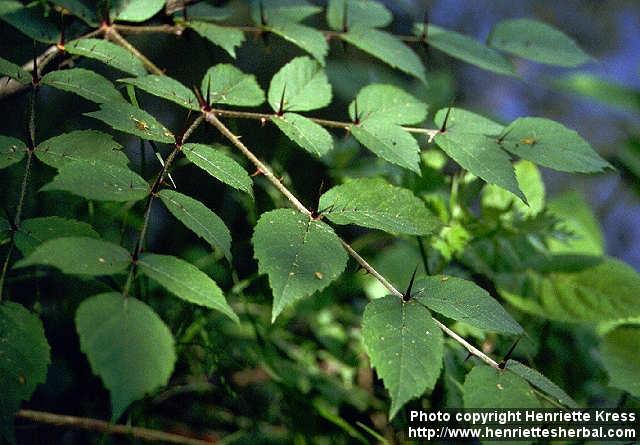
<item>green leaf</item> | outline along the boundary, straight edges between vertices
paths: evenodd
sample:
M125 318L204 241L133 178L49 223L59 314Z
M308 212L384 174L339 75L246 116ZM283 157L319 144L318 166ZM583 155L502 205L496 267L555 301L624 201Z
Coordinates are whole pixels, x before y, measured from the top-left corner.
M146 181L130 169L98 160L83 162L72 162L61 166L53 181L42 187L40 191L62 190L91 200L110 201L135 201L143 199L149 194L150 188Z
M175 138L173 134L156 120L153 116L137 107L125 102L109 103L102 104L100 110L84 114L98 119L115 129L127 133L132 134L141 138L166 143L175 143Z
M466 35L431 24L429 24L427 28L428 35L425 39L430 47L434 47L450 56L492 72L512 76L517 75L511 62L499 52ZM414 26L414 34L418 35L422 35L425 25L417 22Z
M268 102L274 111L309 111L327 106L331 101L332 95L331 88L326 75L319 63L305 56L295 58L280 69L274 76L271 81L268 94ZM280 103L284 92L283 110L280 110Z
M231 236L229 231L222 219L200 202L190 197L171 190L166 189L160 191L158 195L170 212L191 230L206 241L213 247L219 247L230 261L231 255L230 249L231 243Z
M148 93L168 100L176 103L179 105L192 110L199 111L200 107L198 100L192 90L191 90L173 78L163 75L148 74L149 75L132 78L121 79L118 81L133 85L142 90Z
M112 14L115 14L115 20L135 22L142 22L148 20L161 10L164 6L166 0L115 0L111 2Z
M188 143L183 146L183 151L187 158L194 164L222 182L232 187L245 192L253 197L252 185L252 181L245 169L230 157L221 151L224 147L217 144L210 146L202 144Z
M23 220L18 231L16 232L14 241L17 248L24 256L30 255L37 246L48 240L64 237L80 237L99 238L99 234L88 224L80 221L56 216L39 217Z
M68 91L76 94L95 103L102 103L124 101L123 97L115 88L111 82L104 77L92 71L80 68L73 68L66 70L58 70L47 73L41 80L43 84L65 91Z
M199 269L191 264L174 256L151 254L143 254L138 260L137 264L141 271L181 299L199 305L217 310L237 322L238 318L227 302L222 291L215 282Z
M41 320L34 314L21 305L16 303L5 301L0 304L0 385L2 389L2 396L0 400L0 439L3 435L9 442L15 443L13 427L15 414L20 407L22 401L29 400L38 385L45 382L48 366L50 362L50 348L47 341Z
M483 365L476 365L467 375L463 387L464 409L478 409L487 408L491 409L540 408L540 404L532 389L526 381L514 373L503 370L499 370Z
M640 91L636 88L631 88L621 84L608 81L589 73L582 73L574 73L561 78L552 80L551 85L557 89L579 95L609 105L613 107L625 109L636 112L640 110Z
M272 313L273 322L285 307L304 297L325 288L341 274L346 267L347 257L338 237L330 227L323 222L309 219L309 217L291 209L279 209L262 214L256 225L252 241L260 273L268 275L274 298Z
M31 73L25 70L21 67L5 59L0 57L0 74L7 76L17 81L22 84L26 85L31 83L32 79Z
M38 159L46 164L58 169L70 163L80 161L89 162L93 160L98 160L122 167L126 167L128 163L128 159L120 144L113 140L112 136L108 134L93 130L78 130L56 136L49 139L39 144L36 148L34 153Z
M417 142L414 137L398 125L390 123L385 118L369 118L360 124L350 126L350 132L359 142L378 156L392 163L408 169L420 175L419 160L419 148Z
M446 108L439 110L434 118L435 124L441 128L446 117L449 112L449 117L447 121L445 132L473 134L489 136L493 136L497 139L504 129L504 126L478 114L463 109L451 107L450 111Z
M549 213L560 220L558 228L571 234L570 239L560 240L553 238L548 239L549 249L555 253L573 253L600 256L604 255L605 251L604 237L599 222L582 194L573 190L554 197L548 204Z
M354 25L366 27L370 28L385 27L391 23L393 18L391 13L381 2L370 0L329 0L326 15L327 22L330 28L337 31L342 31L346 25L347 29ZM344 16L345 10L345 1L346 3L346 22Z
M499 290L502 296L517 307L550 319L570 323L607 321L640 316L640 301L636 290L640 288L640 276L632 267L616 259L606 257L598 263L583 267L577 272L557 272L544 275L528 274L520 286L501 286Z
M279 129L293 141L312 154L321 157L333 149L333 140L331 134L320 125L309 119L296 113L285 113L281 116L274 116L271 120Z
M427 115L428 106L403 90L392 85L376 84L371 84L361 89L356 98L349 106L349 113L353 122L362 122L370 118L376 118L385 119L392 123L402 125L416 124L425 120ZM356 117L356 102L358 114Z
M440 225L435 217L425 206L424 202L413 194L410 190L392 185L380 178L362 178L352 180L344 184L332 188L321 196L319 204L320 211L332 222L336 224L355 224L365 227L382 230L394 234L426 235L431 233Z
M602 355L602 362L609 376L609 384L630 394L635 397L640 397L640 381L637 376L640 375L640 359L638 352L640 349L640 329L636 327L620 327L608 333L602 340L600 347L600 351Z
M94 374L99 376L111 395L112 420L116 421L131 403L167 384L175 366L176 356L173 337L169 329L153 309L144 303L132 297L123 298L120 294L113 292L95 295L84 300L77 309L75 322L80 341L81 350L86 354Z
M264 13L264 17L268 25L273 20L284 20L294 22L299 22L322 11L321 7L312 4L305 0L251 0L251 16L254 23L261 23L261 3Z
M461 321L483 330L494 332L519 335L523 333L523 329L488 292L470 281L450 276L427 276L416 280L414 288L418 291L415 298L430 309L456 321Z
M0 135L0 169L6 168L13 164L21 161L25 156L27 148L25 144L20 140L12 137Z
M206 98L210 87L210 103L226 104L240 106L247 106L251 107L261 105L265 99L265 94L253 75L244 73L234 66L229 64L219 64L209 68L202 81L201 90L203 97Z
M346 33L340 35L341 38L354 46L386 63L392 67L415 77L426 84L426 74L425 69L420 59L413 50L396 37L383 31L368 28L360 26L354 26Z
M45 17L45 11L41 4L36 3L29 6L25 6L18 1L12 0L3 0L0 4L0 20L4 21L12 26L25 35L39 42L54 43L58 41L60 33L56 24L52 19Z
M547 24L532 19L513 19L500 22L493 29L489 38L489 45L500 50L525 58L542 63L566 67L575 67L592 60L590 56L577 46L575 41L557 29Z
M325 58L329 50L329 46L323 33L311 27L302 25L297 23L283 20L272 20L265 29L279 36L304 50L313 56L321 65L325 66Z
M240 47L245 40L245 34L240 30L229 27L225 27L206 22L190 20L184 24L193 29L195 32L215 45L219 46L225 50L231 57L236 58L236 47Z
M217 7L206 2L188 3L188 16L190 20L207 21L223 21L231 18L234 13L234 8L227 4L228 5ZM178 15L174 14L174 21L177 21ZM180 6L180 2L174 2L176 6ZM174 12L179 13L179 10Z
M364 312L362 324L362 335L365 347L372 364L390 394L392 401L389 416L391 420L406 402L420 396L426 391L432 389L437 381L441 371L443 356L443 342L441 330L434 322L428 310L413 300L405 304L394 295L370 301Z
M17 262L13 268L21 268L36 265L47 265L58 269L67 274L96 276L103 275L111 275L124 271L131 263L131 257L127 251L119 245L89 237L66 237L51 239L39 245L25 258Z
M526 198L528 205L520 200L515 198L513 194L499 187L492 184L487 184L482 191L482 203L483 207L491 207L505 211L509 209L514 209L521 215L526 217L535 216L544 210L545 206L545 187L539 169L534 163L524 160L519 160L514 165L516 178L520 189Z
M578 404L558 386L542 374L535 370L515 360L509 360L507 363L506 368L518 375L540 390L552 397L555 401L571 408L578 408Z
M62 6L65 10L77 17L81 19L86 23L94 27L98 25L98 19L94 10L86 5L80 0L55 0L51 2L53 3Z
M610 164L600 157L587 142L576 132L565 127L561 124L548 119L531 117L517 119L504 129L501 139L501 145L508 151L522 158L559 171L588 173L601 171L607 167L612 168Z
M136 76L145 75L147 72L144 66L140 60L132 55L129 51L111 42L101 39L88 38L71 41L65 45L65 51L71 54L85 57L97 60L117 70Z

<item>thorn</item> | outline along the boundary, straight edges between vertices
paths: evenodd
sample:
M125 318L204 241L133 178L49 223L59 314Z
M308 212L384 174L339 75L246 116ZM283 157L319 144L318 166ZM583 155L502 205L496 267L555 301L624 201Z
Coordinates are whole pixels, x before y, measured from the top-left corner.
M357 96L354 100L354 111L355 117L354 124L358 125L360 122L358 109Z
M200 108L204 111L209 111L212 109L211 108L207 102L203 98L201 93L195 85L193 85L192 88L195 94L199 104Z
M442 125L440 129L441 134L442 133L446 132L447 125L451 110L452 107L450 105L445 116L445 118Z
M500 363L499 362L498 366L500 369L504 369L506 365L507 362L510 358L521 338L522 337L518 337L515 342L511 347Z
M498 138L497 143L501 145L504 140L513 129L513 127L510 128L510 129Z
M207 94L206 101L210 106L211 102L211 76L208 77Z
M420 37L423 41L426 44L428 40L428 33L429 17L428 10L425 10L424 16L423 19L423 29L422 33Z
M318 191L315 209L316 210L312 210L311 215L312 219L316 220L321 218L322 216L322 212L318 211L320 198L321 197L323 188L324 188L324 179L322 179Z
M251 177L255 177L260 175L264 173L263 172L260 168L257 168L255 172L250 175Z
M345 33L349 32L348 31L348 0L344 0L343 5L343 16L342 31Z
M61 27L60 39L58 45L58 47L63 49L65 44L65 20L64 13L61 11L60 13Z
M282 116L284 112L285 94L286 88L286 84L284 84L280 101L279 108L276 114L279 116Z
M468 352L466 357L463 361L463 363L470 359L472 356L473 358L473 353L469 352Z
M262 26L266 26L267 24L266 16L264 8L264 5L262 0L260 0L259 3L260 18L261 24Z
M408 286L402 297L403 301L406 302L410 301L411 297L412 297L411 293L418 267L418 265L416 265L410 281Z

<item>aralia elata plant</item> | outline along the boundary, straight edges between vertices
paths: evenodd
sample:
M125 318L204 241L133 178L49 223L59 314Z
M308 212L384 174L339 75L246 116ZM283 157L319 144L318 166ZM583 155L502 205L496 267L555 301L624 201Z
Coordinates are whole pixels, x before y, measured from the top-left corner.
M157 0L102 3L95 10L78 1L59 1L26 5L14 0L0 3L0 19L37 41L54 44L24 66L0 58L0 73L11 78L1 86L3 96L22 94L28 102L24 137L0 136L0 168L22 170L22 179L11 186L15 202L0 226L5 241L0 290L0 381L4 391L0 414L3 437L12 442L14 417L175 443L207 443L164 432L19 408L46 379L51 353L39 315L20 303L22 297L10 280L41 274L66 274L101 283L106 291L83 295L74 316L80 349L110 394L112 422L118 422L134 403L167 387L184 350L183 339L252 331L262 357L256 361L282 382L293 369L273 362L284 353L296 360L283 337L270 346L268 332L284 318L291 321L302 302L329 293L342 280L354 280L349 258L373 280L351 291L353 300L373 296L360 313L356 351L363 350L388 393L387 416L397 422L406 403L430 394L440 380L452 402L444 407L579 406L560 387L534 369L511 358L525 331L512 314L528 313L559 322L598 322L603 354L617 359L624 353L616 339L625 338L631 349L638 337L621 332L621 320L640 315L637 299L630 291L640 280L628 266L573 243L572 235L587 237L560 206L547 207L538 166L573 173L596 173L610 167L578 133L544 117L522 117L504 125L454 105L435 111L433 128L426 127L429 105L395 84L373 82L360 88L337 121L319 117L318 111L332 104L332 86L325 69L334 51L360 52L379 60L420 83L428 82L424 62L415 51L425 47L504 76L517 76L508 55L570 68L591 60L569 37L551 26L529 19L506 20L495 25L487 44L424 21L415 25L413 35L397 36L383 30L393 19L383 3L364 0L330 0L325 8L299 1L268 0L234 3L235 8ZM305 205L286 176L304 175L303 171L276 172L234 128L242 119L278 129L290 143L337 170L332 185L311 205ZM259 215L250 239L259 274L235 271L231 245L240 241L224 220L202 202L180 191L181 167L189 163L201 170L200 182L218 181L254 214L263 209L253 188L258 180L261 196L273 189L272 208ZM198 35L227 52L229 59L205 68L200 86L189 85L163 70L128 41L128 34ZM37 193L78 197L92 208L120 206L122 213L132 214L133 234L100 233L86 221L25 211L35 163L46 165L56 173ZM160 254L146 242L159 204L214 251L231 284L225 288L197 266L174 254ZM39 91L52 88L75 94L94 104L93 110L76 116L96 123L42 140L37 130ZM249 35L260 36L270 46L282 38L301 52L278 69L264 91L256 77L236 67L236 51ZM420 264L401 264L406 284L388 276L358 252L367 240L345 226L358 226L388 240L411 241L411 252L419 252ZM349 175L332 156L345 134L387 165L371 174ZM170 129L144 109L142 99L152 96L177 104L187 117L183 127ZM136 171L119 141L126 134L152 146L160 164L153 175L144 164ZM351 427L318 397L312 407L351 438L377 437L379 425ZM252 285L266 274L272 297L269 317L263 321L250 306ZM158 300L174 296L189 315L170 330ZM496 338L496 334L513 345L500 360L473 344L478 339ZM637 396L626 371L608 368L612 385ZM226 319L220 332L204 334L204 326L220 312ZM352 402L340 396L337 401L365 410L379 402ZM328 31L309 26L324 9ZM479 274L492 283L490 293L470 278ZM95 63L104 64L116 83L94 70ZM460 168L451 176L443 172L447 159ZM438 192L419 184L434 177ZM345 370L341 383L350 386L354 379ZM244 12L252 25L235 25ZM331 40L343 43L329 51ZM466 377L459 374L474 362ZM480 216L471 209L479 201ZM51 20L60 15L60 27Z

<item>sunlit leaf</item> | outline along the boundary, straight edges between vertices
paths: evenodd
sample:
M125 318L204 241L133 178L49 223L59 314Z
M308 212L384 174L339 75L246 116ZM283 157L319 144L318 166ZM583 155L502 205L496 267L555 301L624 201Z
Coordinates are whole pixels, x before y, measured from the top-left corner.
M331 101L332 96L331 87L324 71L319 63L307 57L297 57L280 69L274 76L271 81L268 94L268 101L273 111L308 111L327 106ZM281 99L284 99L282 105L282 110L280 110Z
M117 130L137 136L141 138L167 143L174 143L175 139L174 135L151 115L137 107L125 102L119 103L108 103L102 104L100 110L92 112L86 113L87 116L93 117L102 121L106 124Z
M265 96L264 92L256 80L255 76L244 73L234 66L229 64L219 64L209 68L202 81L201 88L202 95L206 99L209 94L211 104L226 104L240 106L256 106L260 105L264 102Z
M85 57L97 60L120 71L137 76L146 74L146 69L140 60L132 55L129 51L111 42L101 39L88 38L86 39L79 39L65 44L65 51L71 54Z
M310 153L320 157L329 152L333 147L333 140L331 134L320 125L305 117L296 113L285 113L281 116L274 116L271 120L280 130L292 140Z

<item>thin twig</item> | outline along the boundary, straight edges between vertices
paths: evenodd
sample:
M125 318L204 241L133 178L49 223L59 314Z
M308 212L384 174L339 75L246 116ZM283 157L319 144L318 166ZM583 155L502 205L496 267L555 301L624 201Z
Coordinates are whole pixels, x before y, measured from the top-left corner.
M235 135L220 121L216 115L219 110L203 111L203 114L206 121L215 127L254 164L254 165L275 187L285 195L297 210L311 218L312 212L303 205L273 174L267 166L263 163L240 141L239 137ZM393 295L402 299L404 295L397 289L363 258L347 243L344 240L340 239L342 245L347 252L369 273L373 276ZM497 362L469 343L463 338L436 319L432 317L436 324L448 335L459 343L472 354L479 358L492 367L499 369Z
M128 50L130 52L144 64L148 71L154 74L160 75L164 75L163 71L137 49L126 40L113 26L104 26L105 34L106 37L116 43Z
M191 438L158 430L110 423L98 419L56 414L48 412L29 410L22 409L16 415L17 418L27 419L35 422L99 432L115 435L125 435L148 441L152 441L185 445L210 445L214 442Z
M277 117L276 114L261 113L222 109L212 109L211 112L216 114L217 116L244 119L250 119L262 121L262 122L269 121ZM309 117L310 120L324 127L337 128L347 130L355 123ZM412 133L423 134L427 135L430 142L434 136L440 132L438 129L432 129L412 127L403 127L405 131Z

